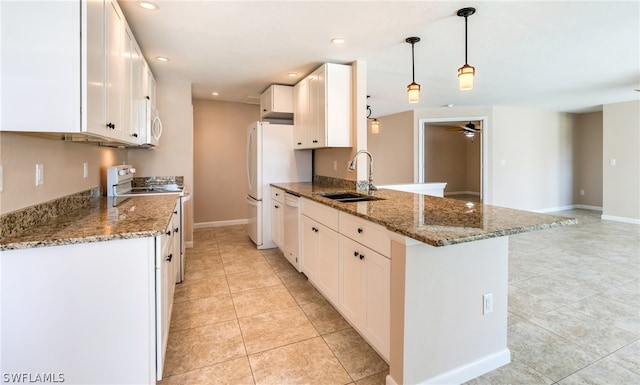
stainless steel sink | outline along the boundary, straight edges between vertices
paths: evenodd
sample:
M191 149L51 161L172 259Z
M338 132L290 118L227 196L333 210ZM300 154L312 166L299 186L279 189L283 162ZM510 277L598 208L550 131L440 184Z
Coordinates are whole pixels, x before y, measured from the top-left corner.
M369 195L365 195L356 193L344 192L339 193L324 193L320 195L326 198L341 202L356 202L369 201L380 200L385 199Z

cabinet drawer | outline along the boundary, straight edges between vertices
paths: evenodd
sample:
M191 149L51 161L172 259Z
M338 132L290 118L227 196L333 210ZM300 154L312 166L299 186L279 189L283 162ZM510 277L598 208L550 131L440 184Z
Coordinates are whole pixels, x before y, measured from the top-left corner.
M302 208L301 213L328 227L334 231L338 229L338 211L325 205L318 203L312 201L308 199L302 199Z
M339 216L339 232L344 235L378 252L387 257L390 257L390 239L385 228L381 226L346 213L340 211Z
M284 202L285 192L279 188L271 187L271 199L279 203L284 204Z

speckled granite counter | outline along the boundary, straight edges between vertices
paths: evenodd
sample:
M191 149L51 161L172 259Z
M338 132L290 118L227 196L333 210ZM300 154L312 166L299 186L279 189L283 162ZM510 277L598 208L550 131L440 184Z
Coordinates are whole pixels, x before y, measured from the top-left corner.
M375 196L384 199L372 201L344 203L321 197L321 193L347 191L343 188L309 183L277 183L272 185L292 193L321 203L379 224L390 230L433 246L443 246L555 227L578 223L575 219L506 208L483 204L384 189L375 192Z
M21 249L103 241L154 236L161 234L167 226L176 203L177 195L151 196L134 197L118 201L113 198L101 197L92 199L88 205L31 228L21 233L0 238L0 251L4 250Z

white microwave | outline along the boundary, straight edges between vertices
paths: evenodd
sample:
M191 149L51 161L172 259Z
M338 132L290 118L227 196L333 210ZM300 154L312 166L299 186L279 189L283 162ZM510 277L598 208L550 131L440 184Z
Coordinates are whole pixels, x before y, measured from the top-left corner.
M144 147L154 147L159 144L159 140L162 134L163 127L162 126L162 122L159 116L157 109L151 105L151 100L145 99L141 105L142 110L140 115L142 122L141 143L140 145Z

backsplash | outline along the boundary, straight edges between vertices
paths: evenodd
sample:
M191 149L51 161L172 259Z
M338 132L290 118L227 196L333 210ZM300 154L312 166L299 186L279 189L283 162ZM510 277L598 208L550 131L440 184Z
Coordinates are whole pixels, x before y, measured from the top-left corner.
M134 177L132 183L132 187L145 187L165 185L176 184L179 186L184 186L184 176L153 176L151 177Z
M332 187L343 188L349 190L368 190L368 181L356 181L337 178L327 176L317 175L313 175L313 183Z
M88 190L73 194L33 206L22 209L0 216L0 239L4 237L15 235L30 228L46 222L56 217L77 209L86 205L93 199L100 198L102 189L98 186Z

